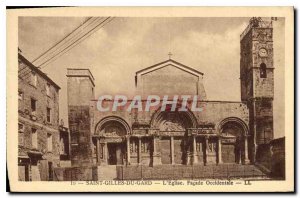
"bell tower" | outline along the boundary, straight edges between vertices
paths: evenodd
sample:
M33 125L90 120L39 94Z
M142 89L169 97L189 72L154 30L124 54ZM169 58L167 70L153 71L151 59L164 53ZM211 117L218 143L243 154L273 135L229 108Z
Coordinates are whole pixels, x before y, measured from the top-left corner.
M252 162L259 161L260 159L260 155L265 149L267 145L273 138L273 109L274 87L274 75L273 52L273 34L272 21L264 21L260 18L253 17L250 21L248 26L241 35L240 39L240 68L241 90L241 100L247 104L249 109L249 143L251 151L251 155L250 158Z

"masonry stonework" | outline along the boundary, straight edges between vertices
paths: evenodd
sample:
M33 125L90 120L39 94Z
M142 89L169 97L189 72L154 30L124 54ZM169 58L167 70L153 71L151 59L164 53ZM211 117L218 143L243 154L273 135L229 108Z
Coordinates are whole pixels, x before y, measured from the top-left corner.
M90 122L91 116L89 102L90 100L94 99L94 79L92 75L89 70L85 69L68 69L68 75L67 73L68 81L68 104L69 124L71 139L72 165L76 166L87 165L91 165L92 163L91 136L90 131Z
M255 164L263 162L260 159L271 154L263 148L273 139L273 101L274 89L272 27L269 23L262 23L254 17L245 31L241 34L241 57L240 61L241 101L208 101L203 83L204 74L190 67L171 59L162 62L136 72L135 78L136 94L142 96L142 107L147 103L146 96L153 95L163 96L167 95L171 98L175 95L198 95L197 107L201 107L202 111L192 111L190 107L185 111L178 111L181 104L178 100L174 111L162 111L159 105L147 111L140 111L136 108L129 111L123 105L115 110L101 111L97 110L97 101L94 97L94 78L88 69L68 69L68 85L69 123L72 141L72 166L76 166L80 163L91 166L98 166L98 179L138 179L170 178L174 171L180 173L182 179L185 173L191 178L201 178L205 176L193 174L195 169L204 171L209 175L204 177L214 177L217 173L220 177L232 175L248 177L256 172L256 176L265 174L256 168ZM114 100L106 99L101 104L106 107L112 106ZM145 173L151 174L146 178ZM171 104L166 109L171 109Z
M18 91L18 146L19 180L24 181L33 181L38 180L47 181L53 179L53 168L60 166L61 148L61 144L62 140L61 135L61 127L59 127L59 93L60 87L56 84L45 74L37 68L22 55L18 53L19 68ZM68 139L68 132L67 128L63 127L66 134L63 139ZM65 158L64 161L69 159Z

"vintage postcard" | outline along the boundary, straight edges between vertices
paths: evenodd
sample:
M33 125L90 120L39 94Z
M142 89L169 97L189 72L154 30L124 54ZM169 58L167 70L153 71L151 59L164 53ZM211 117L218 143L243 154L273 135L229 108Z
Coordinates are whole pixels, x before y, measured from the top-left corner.
M85 7L58 8L8 9L7 14L7 163L11 190L15 192L79 192L294 192L294 11L292 7Z

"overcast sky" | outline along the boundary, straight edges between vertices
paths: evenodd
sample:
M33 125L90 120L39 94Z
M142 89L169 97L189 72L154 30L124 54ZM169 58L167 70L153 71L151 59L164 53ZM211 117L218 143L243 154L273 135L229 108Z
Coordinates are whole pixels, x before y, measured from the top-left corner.
M132 95L135 89L134 82L135 72L141 69L166 60L170 51L173 55L172 59L191 67L204 73L204 85L206 90L207 98L211 100L240 101L240 83L239 79L240 55L240 35L248 24L249 18L115 18L113 21L52 63L47 66L42 70L62 88L60 92L60 116L67 124L67 89L66 68L89 68L95 77L96 88L95 89L96 97L102 94L121 94ZM25 57L31 61L57 42L83 22L86 18L76 17L19 17L19 46ZM274 22L274 48L275 84L274 117L275 137L284 136L284 18Z

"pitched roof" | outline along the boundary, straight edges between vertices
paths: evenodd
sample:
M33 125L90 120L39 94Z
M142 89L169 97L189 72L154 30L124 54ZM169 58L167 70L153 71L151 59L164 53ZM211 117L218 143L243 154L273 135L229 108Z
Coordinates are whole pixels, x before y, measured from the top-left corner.
M56 83L43 72L35 66L28 60L22 55L19 52L18 54L18 58L33 70L41 76L55 87L58 89L61 89Z
M202 75L204 75L203 73L197 70L183 64L171 59L169 59L165 61L159 63L146 68L140 70L136 72L136 75L138 75L142 73L147 73L147 71L151 70L155 70L157 67L157 69L161 67L163 64L163 68L164 67L168 65L165 63L170 63L174 66L178 66L186 70Z

